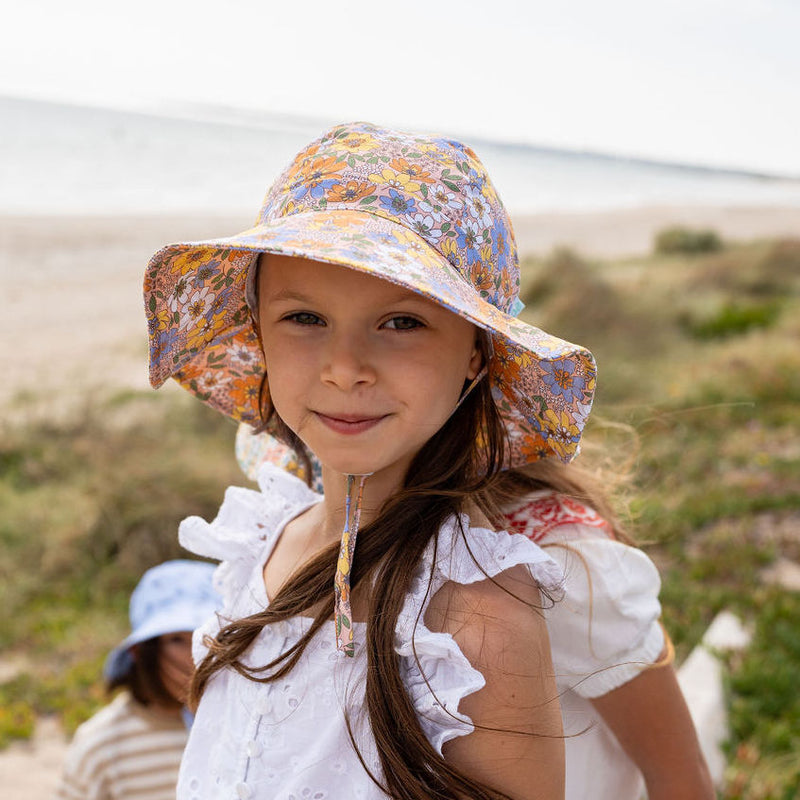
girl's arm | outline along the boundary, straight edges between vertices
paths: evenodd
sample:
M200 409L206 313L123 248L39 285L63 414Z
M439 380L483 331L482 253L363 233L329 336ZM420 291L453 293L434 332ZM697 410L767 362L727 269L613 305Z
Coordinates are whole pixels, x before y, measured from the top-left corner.
M648 668L625 684L591 701L613 732L623 748L641 771L645 780L649 800L713 800L716 796L706 764L702 755L694 726L671 664Z
M525 566L519 566L488 580L468 585L447 584L432 600L425 616L425 624L432 630L450 633L474 668L480 671L487 683L482 689L465 697L458 710L468 715L475 726L474 733L447 741L443 749L445 759L471 777L518 800L562 800L564 796L564 746L561 718L546 626L539 608L542 604L539 590Z

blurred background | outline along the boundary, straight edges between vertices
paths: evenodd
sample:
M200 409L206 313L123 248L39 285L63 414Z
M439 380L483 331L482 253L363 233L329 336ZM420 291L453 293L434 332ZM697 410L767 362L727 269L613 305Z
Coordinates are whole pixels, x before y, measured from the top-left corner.
M141 278L149 256L167 242L228 235L251 225L267 187L298 149L334 123L356 119L458 136L477 150L512 214L521 253L525 319L592 348L600 365L598 400L583 459L626 476L621 491L635 534L663 571L665 621L683 660L720 609L733 609L754 633L749 650L725 659L730 733L722 798L795 798L800 792L800 597L800 147L800 47L800 6L788 0L678 0L658 6L632 2L445 2L365 3L144 0L132 7L84 0L32 0L6 10L0 36L0 264L4 379L0 384L0 601L0 774L34 798L45 797L57 774L63 739L102 702L99 675L105 652L125 634L127 596L144 568L178 554L175 525L186 514L214 515L225 484L245 482L233 459L234 427L169 386L154 393L148 388Z

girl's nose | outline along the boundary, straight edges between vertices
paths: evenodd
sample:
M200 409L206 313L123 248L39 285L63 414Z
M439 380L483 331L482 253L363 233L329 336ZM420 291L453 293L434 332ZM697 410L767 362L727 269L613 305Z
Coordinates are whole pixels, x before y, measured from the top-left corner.
M343 390L348 391L358 386L364 386L371 385L376 380L376 371L372 365L368 344L364 337L341 333L331 337L325 348L321 377L322 381Z

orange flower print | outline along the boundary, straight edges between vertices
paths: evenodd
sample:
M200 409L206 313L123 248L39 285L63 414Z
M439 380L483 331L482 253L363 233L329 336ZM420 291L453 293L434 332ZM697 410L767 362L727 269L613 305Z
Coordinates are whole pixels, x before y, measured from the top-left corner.
M229 395L234 405L240 412L247 412L258 405L260 378L251 375L234 380L229 389Z
M409 179L428 184L433 183L435 180L429 172L423 171L419 165L409 163L405 158L396 158L391 161L389 166L397 172L407 175Z
M330 202L351 202L359 200L367 196L375 190L375 185L367 182L347 181L347 184L338 183L333 185L327 192L326 199Z
M507 244L505 236L502 230L495 230L494 243L495 241L495 249L498 256L503 255L506 251Z
M337 147L340 147L350 153L354 154L368 152L375 149L378 145L373 137L369 134L352 132L337 140Z
M334 157L317 157L299 172L293 181L291 188L292 198L296 201L303 200L308 195L315 200L320 199L330 187L338 181L341 172L346 168L346 163Z
M502 297L509 300L515 295L517 286L516 282L512 276L508 271L503 271L501 274L501 280L500 289Z
M471 281L478 291L482 293L488 293L494 291L494 282L492 274L489 268L481 262L478 262L471 267L470 273Z
M522 439L520 443L520 453L524 456L526 461L532 461L546 458L551 455L551 451L548 449L544 439L541 435L534 433L528 438Z

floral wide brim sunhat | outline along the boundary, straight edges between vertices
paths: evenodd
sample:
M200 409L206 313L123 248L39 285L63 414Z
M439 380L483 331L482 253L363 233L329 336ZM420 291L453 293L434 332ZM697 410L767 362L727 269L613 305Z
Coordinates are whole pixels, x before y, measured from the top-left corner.
M260 424L269 384L261 391L266 368L256 325L248 303L248 285L258 253L297 256L351 268L396 283L436 302L489 333L492 345L487 368L493 396L508 431L507 466L518 466L550 455L569 462L575 455L595 390L595 361L589 351L518 320L519 263L510 219L481 162L469 147L452 139L394 131L365 123L351 123L332 128L300 152L267 193L255 227L231 237L167 245L152 257L145 273L144 292L150 339L150 382L156 388L171 377L208 404L237 421Z

